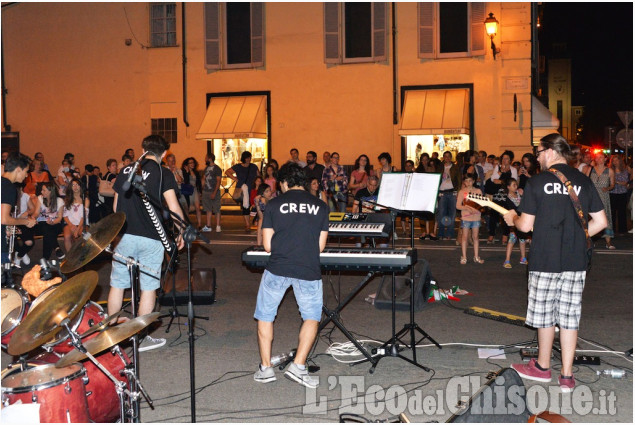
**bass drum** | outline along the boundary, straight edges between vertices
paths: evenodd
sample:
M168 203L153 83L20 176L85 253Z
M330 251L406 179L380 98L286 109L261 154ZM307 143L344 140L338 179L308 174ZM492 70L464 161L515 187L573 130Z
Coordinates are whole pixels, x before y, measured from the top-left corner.
M90 422L84 379L86 375L86 371L78 362L62 368L56 368L54 364L44 364L22 371L14 370L1 380L2 392L2 402L4 406L9 406L15 403L38 403L40 406L39 410L40 422L53 423L85 423Z
M92 421L110 423L120 421L120 409L119 398L116 391L115 385L106 374L101 371L93 362L87 359L81 362L86 371L88 380L85 385L89 414ZM118 355L108 351L94 358L101 364L118 380L125 383L129 390L129 382L125 375L120 374L126 365L130 363L130 360L122 349L122 353L123 361ZM61 357L55 353L44 353L29 362L38 363L56 363Z
M2 348L6 350L13 334L26 315L29 309L29 299L28 295L24 290L16 288L2 288L1 293L1 338Z

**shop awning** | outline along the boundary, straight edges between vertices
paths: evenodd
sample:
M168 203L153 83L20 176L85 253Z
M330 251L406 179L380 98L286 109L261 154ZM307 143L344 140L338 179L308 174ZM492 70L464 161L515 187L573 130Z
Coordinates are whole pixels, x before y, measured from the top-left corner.
M439 89L437 90L410 90L406 92L399 130L399 134L403 136L412 135L459 134L469 134L469 89Z
M545 106L534 96L532 96L532 116L533 138L534 142L538 141L543 137L549 134L557 133L561 122L553 115L549 109Z
M267 126L266 95L257 96L243 96L215 97L210 100L206 114L199 130L196 135L196 139L253 138L267 139Z

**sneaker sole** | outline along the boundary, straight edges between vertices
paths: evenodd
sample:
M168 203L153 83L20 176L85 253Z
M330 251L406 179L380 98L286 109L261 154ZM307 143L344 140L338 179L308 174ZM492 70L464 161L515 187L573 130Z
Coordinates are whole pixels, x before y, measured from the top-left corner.
M573 388L565 387L560 386L561 392L564 393L569 393L573 392Z
M273 377L265 378L255 378L254 376L254 381L261 383L267 383L272 382L277 380L277 379L274 375Z
M167 343L163 342L165 343L161 344L154 345L150 347L146 347L142 348L141 347L137 350L140 352L143 352L148 351L159 348L164 346Z
M318 385L313 385L309 383L306 382L292 373L288 371L283 375L287 378L308 388L314 389L318 387Z
M545 383L551 382L552 379L550 378L542 378L536 377L529 375L527 375L519 371L512 367L518 374L520 377L525 379L530 380L541 382L547 382Z

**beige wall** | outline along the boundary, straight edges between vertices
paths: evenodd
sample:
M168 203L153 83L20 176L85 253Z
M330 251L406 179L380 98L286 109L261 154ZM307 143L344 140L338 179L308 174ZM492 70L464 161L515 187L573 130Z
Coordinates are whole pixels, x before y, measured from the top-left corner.
M204 67L203 44L203 3L186 3L188 99L188 128L182 120L181 65L181 7L177 6L177 39L180 47L148 49L137 43L148 44L148 6L144 3L73 3L69 4L23 3L2 9L8 122L21 136L22 150L27 153L43 150L48 163L57 164L65 151L73 151L80 165L89 162L104 165L108 157L120 158L127 146L138 147L142 138L150 132L150 119L169 116L178 117L179 142L171 148L179 160L191 154L202 160L206 147L205 141L194 139L205 114L205 94L215 92L271 91L271 157L284 161L291 147L300 148L302 158L307 150L340 152L343 164L351 164L359 154L366 153L376 165L379 152L389 151L399 166L401 142L392 119L392 65L388 63L327 66L323 63L322 3L269 3L265 5L266 60L264 69L208 72ZM502 25L495 41L502 51L495 62L486 40L486 55L474 58L420 61L416 55L416 3L397 3L398 86L470 83L474 85L474 111L475 147L494 153L510 148L520 153L530 150L530 3L487 3L486 12L492 11ZM513 93L518 95L519 113L517 121L513 121ZM123 42L132 38L131 47Z

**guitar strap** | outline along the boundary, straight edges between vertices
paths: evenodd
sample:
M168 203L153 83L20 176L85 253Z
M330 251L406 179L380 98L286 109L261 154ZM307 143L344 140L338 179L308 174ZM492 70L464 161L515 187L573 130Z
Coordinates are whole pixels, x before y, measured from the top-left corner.
M553 167L548 170L559 178L559 179L567 189L569 195L577 216L582 227L585 233L587 244L587 252L589 253L593 246L593 243L589 235L588 230L588 223L586 217L582 208L578 197L575 191L571 182L565 177L563 173ZM588 254L589 258L589 269L590 267L591 255Z

